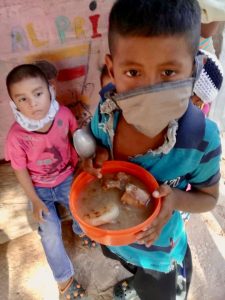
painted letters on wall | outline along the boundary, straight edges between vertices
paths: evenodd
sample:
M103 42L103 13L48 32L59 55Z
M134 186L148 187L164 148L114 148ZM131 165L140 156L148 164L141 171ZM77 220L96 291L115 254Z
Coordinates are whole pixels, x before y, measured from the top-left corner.
M42 0L38 1L24 0L6 0L2 5L0 2L0 16L1 20L0 33L1 38L0 57L0 121L1 125L0 142L0 159L4 159L4 144L7 133L11 125L14 120L8 104L9 98L6 91L5 83L5 79L8 73L14 66L24 63L30 63L39 60L46 60L53 64L58 70L58 74L56 79L57 95L59 102L68 106L78 118L81 125L85 124L89 120L98 100L98 94L100 86L99 76L104 60L104 56L107 50L107 38L108 16L113 0L98 0L94 1L88 0L50 0L46 1Z

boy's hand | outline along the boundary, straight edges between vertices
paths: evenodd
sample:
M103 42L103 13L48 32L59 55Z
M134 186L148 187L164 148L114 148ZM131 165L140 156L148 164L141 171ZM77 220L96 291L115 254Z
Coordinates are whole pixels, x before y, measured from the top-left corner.
M33 215L35 220L39 223L43 222L45 221L43 216L43 212L45 214L49 214L49 211L45 204L40 200L38 201L33 202Z
M82 162L82 166L83 170L98 178L102 178L101 169L103 163L109 159L109 155L107 149L98 146L96 150L96 154L94 158L92 158L84 159Z
M161 185L157 190L152 193L153 197L158 198L162 197L162 206L160 211L158 215L151 225L142 232L137 235L137 243L146 245L146 247L150 247L154 241L158 238L163 227L167 222L170 218L175 207L176 198L176 194L173 189L172 189L167 185Z

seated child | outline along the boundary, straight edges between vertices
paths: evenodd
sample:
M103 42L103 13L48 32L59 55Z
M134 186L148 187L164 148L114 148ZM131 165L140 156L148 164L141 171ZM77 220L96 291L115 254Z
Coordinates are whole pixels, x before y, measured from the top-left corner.
M216 56L208 52L203 50L199 50L199 55L204 54L206 59L204 66L195 84L194 89L194 94L192 97L192 103L201 109L205 115L208 115L210 108L211 103L215 100L222 85L223 79L223 70L222 66L220 62L216 57Z
M19 181L32 203L34 217L39 224L39 232L44 250L55 279L57 281L60 293L64 295L66 299L75 299L75 295L77 295L76 299L80 299L84 294L84 290L78 283L74 277L74 269L72 263L67 254L62 240L61 225L55 206L56 202L60 203L68 209L69 207L69 193L71 184L73 180L73 176L78 160L77 154L69 141L69 136L78 128L76 120L70 111L65 107L59 105L55 98L54 92L43 72L37 66L30 64L16 66L8 75L6 81L9 96L11 97L10 105L14 114L16 121L12 126L8 134L6 144L6 159L10 161L12 166ZM82 231L74 219L73 228L74 232L80 235Z
M101 168L92 167L109 157L116 160L125 160L138 164L153 174L160 186L157 190L153 192L153 196L163 198L161 211L152 224L142 232L137 233L137 242L126 246L112 246L102 247L105 255L118 260L134 275L114 287L113 299L136 299L137 295L141 300L164 300L187 299L192 270L191 256L183 221L179 211L199 213L213 209L217 202L220 171L219 167L221 148L218 128L214 122L205 118L201 111L192 104L191 99L194 83L200 67L197 56L200 34L200 9L196 0L117 0L111 10L109 20L109 44L110 54L106 55L106 63L113 87L109 84L100 92L101 100L91 123L91 130L97 141L102 152L97 151L95 158L87 159L84 165L86 170L94 175L101 177ZM186 191L188 183L193 187L190 191Z

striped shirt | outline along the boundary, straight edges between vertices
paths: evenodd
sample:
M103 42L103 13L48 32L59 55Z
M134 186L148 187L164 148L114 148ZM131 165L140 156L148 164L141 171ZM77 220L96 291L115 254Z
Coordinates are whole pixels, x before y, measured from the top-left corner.
M172 150L167 154L154 154L150 152L129 159L128 160L141 166L150 172L155 177L159 184L167 184L173 188L177 188L185 191L188 185L198 188L204 187L208 187L217 183L220 178L220 170L219 165L220 161L221 147L218 128L214 122L205 118L202 112L190 102L186 112L178 122L179 126L177 132L176 143ZM169 272L173 267L174 261L181 265L187 248L187 239L183 220L179 211L174 211L170 219L163 228L159 237L150 248L135 243L125 246L109 246L108 248L114 253L129 263L148 269L164 272ZM111 144L109 135L102 125L107 123L110 115L100 112L100 105L106 100L102 97L94 116L91 122L91 129L98 142L110 150ZM119 120L120 110L113 111L113 127L115 132ZM111 89L113 85L109 84L99 94L103 96L107 90Z

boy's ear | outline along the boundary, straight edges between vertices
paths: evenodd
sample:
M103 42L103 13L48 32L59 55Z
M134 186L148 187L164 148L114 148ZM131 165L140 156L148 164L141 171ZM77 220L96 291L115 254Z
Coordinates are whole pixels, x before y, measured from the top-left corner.
M113 65L112 56L110 54L106 54L105 59L105 63L107 67L109 75L111 79L113 84L115 84L114 78Z

